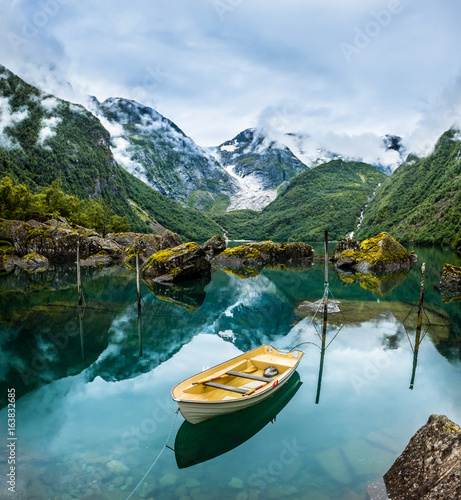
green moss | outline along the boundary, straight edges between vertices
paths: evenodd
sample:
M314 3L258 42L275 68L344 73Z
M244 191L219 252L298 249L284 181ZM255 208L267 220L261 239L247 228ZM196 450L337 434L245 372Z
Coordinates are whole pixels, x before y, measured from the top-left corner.
M49 229L49 228L40 227L38 228L34 228L29 231L27 237L26 241L28 242L33 239L35 238L39 238L46 239L53 243L53 239L50 234Z
M21 260L28 261L30 261L36 259L42 260L46 258L45 257L37 253L34 252L23 256Z
M349 251L356 255L356 259L358 262L365 261L373 263L383 259L387 262L396 262L409 259L408 253L405 248L387 233L383 232L376 236L363 241L361 244L359 252ZM347 255L348 250L347 250L342 254Z
M246 244L232 248L228 248L220 254L224 256L230 255L228 256L236 256L242 259L257 259L261 257L261 253L255 245L257 244Z
M14 253L14 247L11 242L4 240L0 240L0 254L13 253Z
M198 244L193 242L188 242L173 248L162 250L155 253L149 258L144 267L149 267L154 262L165 262L171 258L175 256L183 253L186 251L188 252L196 250L200 248Z

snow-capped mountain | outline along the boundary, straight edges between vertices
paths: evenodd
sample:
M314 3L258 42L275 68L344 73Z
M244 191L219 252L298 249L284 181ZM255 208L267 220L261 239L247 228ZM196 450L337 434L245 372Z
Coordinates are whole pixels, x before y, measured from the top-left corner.
M287 133L279 136L277 140L291 150L297 158L310 168L335 160L352 161L362 161L387 174L391 174L399 165L405 161L407 150L401 137L388 134L381 136L371 133L358 135L336 134L332 133L326 134L316 133L312 135L297 133Z
M214 158L199 146L171 121L153 109L131 100L120 98L110 98L102 103L93 98L90 107L111 135L111 147L115 160L128 171L161 193L178 201L186 202L193 191L203 191L211 193L231 195L237 191L236 183Z
M299 173L305 171L308 167L299 160L288 147L267 137L262 130L254 129L247 129L232 139L223 143L216 148L216 157L224 168L236 180L238 191L231 198L227 211L243 208L250 208L259 211L276 198L278 187Z

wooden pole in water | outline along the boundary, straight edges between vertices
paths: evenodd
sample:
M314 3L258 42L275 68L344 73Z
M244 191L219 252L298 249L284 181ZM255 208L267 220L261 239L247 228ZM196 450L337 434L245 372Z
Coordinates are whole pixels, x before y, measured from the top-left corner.
M83 296L82 289L81 276L80 255L79 241L77 241L77 276L78 296L78 302L80 306L83 304Z
M83 323L84 315L84 309L81 305L79 308L79 326L81 345L81 351L83 361L85 359L84 350L84 321Z
M329 280L328 271L328 231L326 230L324 234L325 238L324 246L325 262L325 270L324 293L324 316L323 314L324 322L324 327L326 328L328 308L328 284Z
M136 275L137 289L137 293L138 313L142 312L141 311L141 300L140 281L140 274L139 257L139 253L136 253Z
M327 321L328 317L328 283L329 279L328 274L328 231L325 231L325 275L324 284L323 313L322 343L321 350L321 354L319 372L317 390L316 399L315 403L318 404L319 402L320 396L324 362L326 346Z
M142 303L141 299L140 280L139 253L136 253L136 270L137 292L138 316L138 326L139 348L139 356L142 357Z
M419 348L421 341L422 318L423 314L424 287L425 275L425 263L422 263L421 270L421 279L419 300L418 309L417 322L415 342L414 351L412 372L412 376L410 384L411 391L414 387Z

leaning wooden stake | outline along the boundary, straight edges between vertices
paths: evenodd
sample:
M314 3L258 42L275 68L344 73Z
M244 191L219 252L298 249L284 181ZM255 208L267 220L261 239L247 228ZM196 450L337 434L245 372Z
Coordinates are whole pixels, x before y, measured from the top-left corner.
M137 290L137 296L138 312L142 311L141 310L141 300L140 281L140 272L139 259L139 255L137 252L136 257L136 270Z
M328 231L325 231L325 272L324 287L323 310L324 308L323 315L322 342L320 363L318 381L316 399L315 403L318 404L320 397L321 387L323 372L324 361L326 346L327 321L328 317L328 289L329 285L328 266Z
M328 287L329 283L328 266L328 231L325 231L324 235L325 237L324 245L325 263L325 270L324 293L324 316L323 314L324 322L324 326L325 326L327 322L328 302Z
M78 302L80 306L83 304L83 295L82 291L81 274L80 257L80 253L79 242L77 242L77 276L78 296Z
M417 323L416 332L413 361L412 376L410 384L411 391L414 387L419 348L421 341L422 318L423 314L424 287L425 275L425 263L422 263L421 270L421 279L419 301L418 308Z
M142 346L142 304L140 284L140 272L139 259L139 255L137 252L136 257L136 270L137 292L138 318L138 326L139 348L139 357L143 357Z

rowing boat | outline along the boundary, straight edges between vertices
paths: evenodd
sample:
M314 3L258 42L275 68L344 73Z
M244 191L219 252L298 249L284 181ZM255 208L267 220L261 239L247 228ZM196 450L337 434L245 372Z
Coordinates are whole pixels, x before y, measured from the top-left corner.
M293 398L302 384L299 374L295 372L285 384L268 398L261 402L238 412L216 417L193 425L187 421L183 422L176 435L174 446L175 457L178 468L186 468L206 461L222 455L248 441L270 422L274 422L277 416Z
M186 379L175 386L171 392L173 400L177 402L179 409L186 420L191 423L195 424L214 417L231 413L247 408L264 400L284 385L294 373L304 353L299 350L288 351L278 350L274 346L263 345Z

